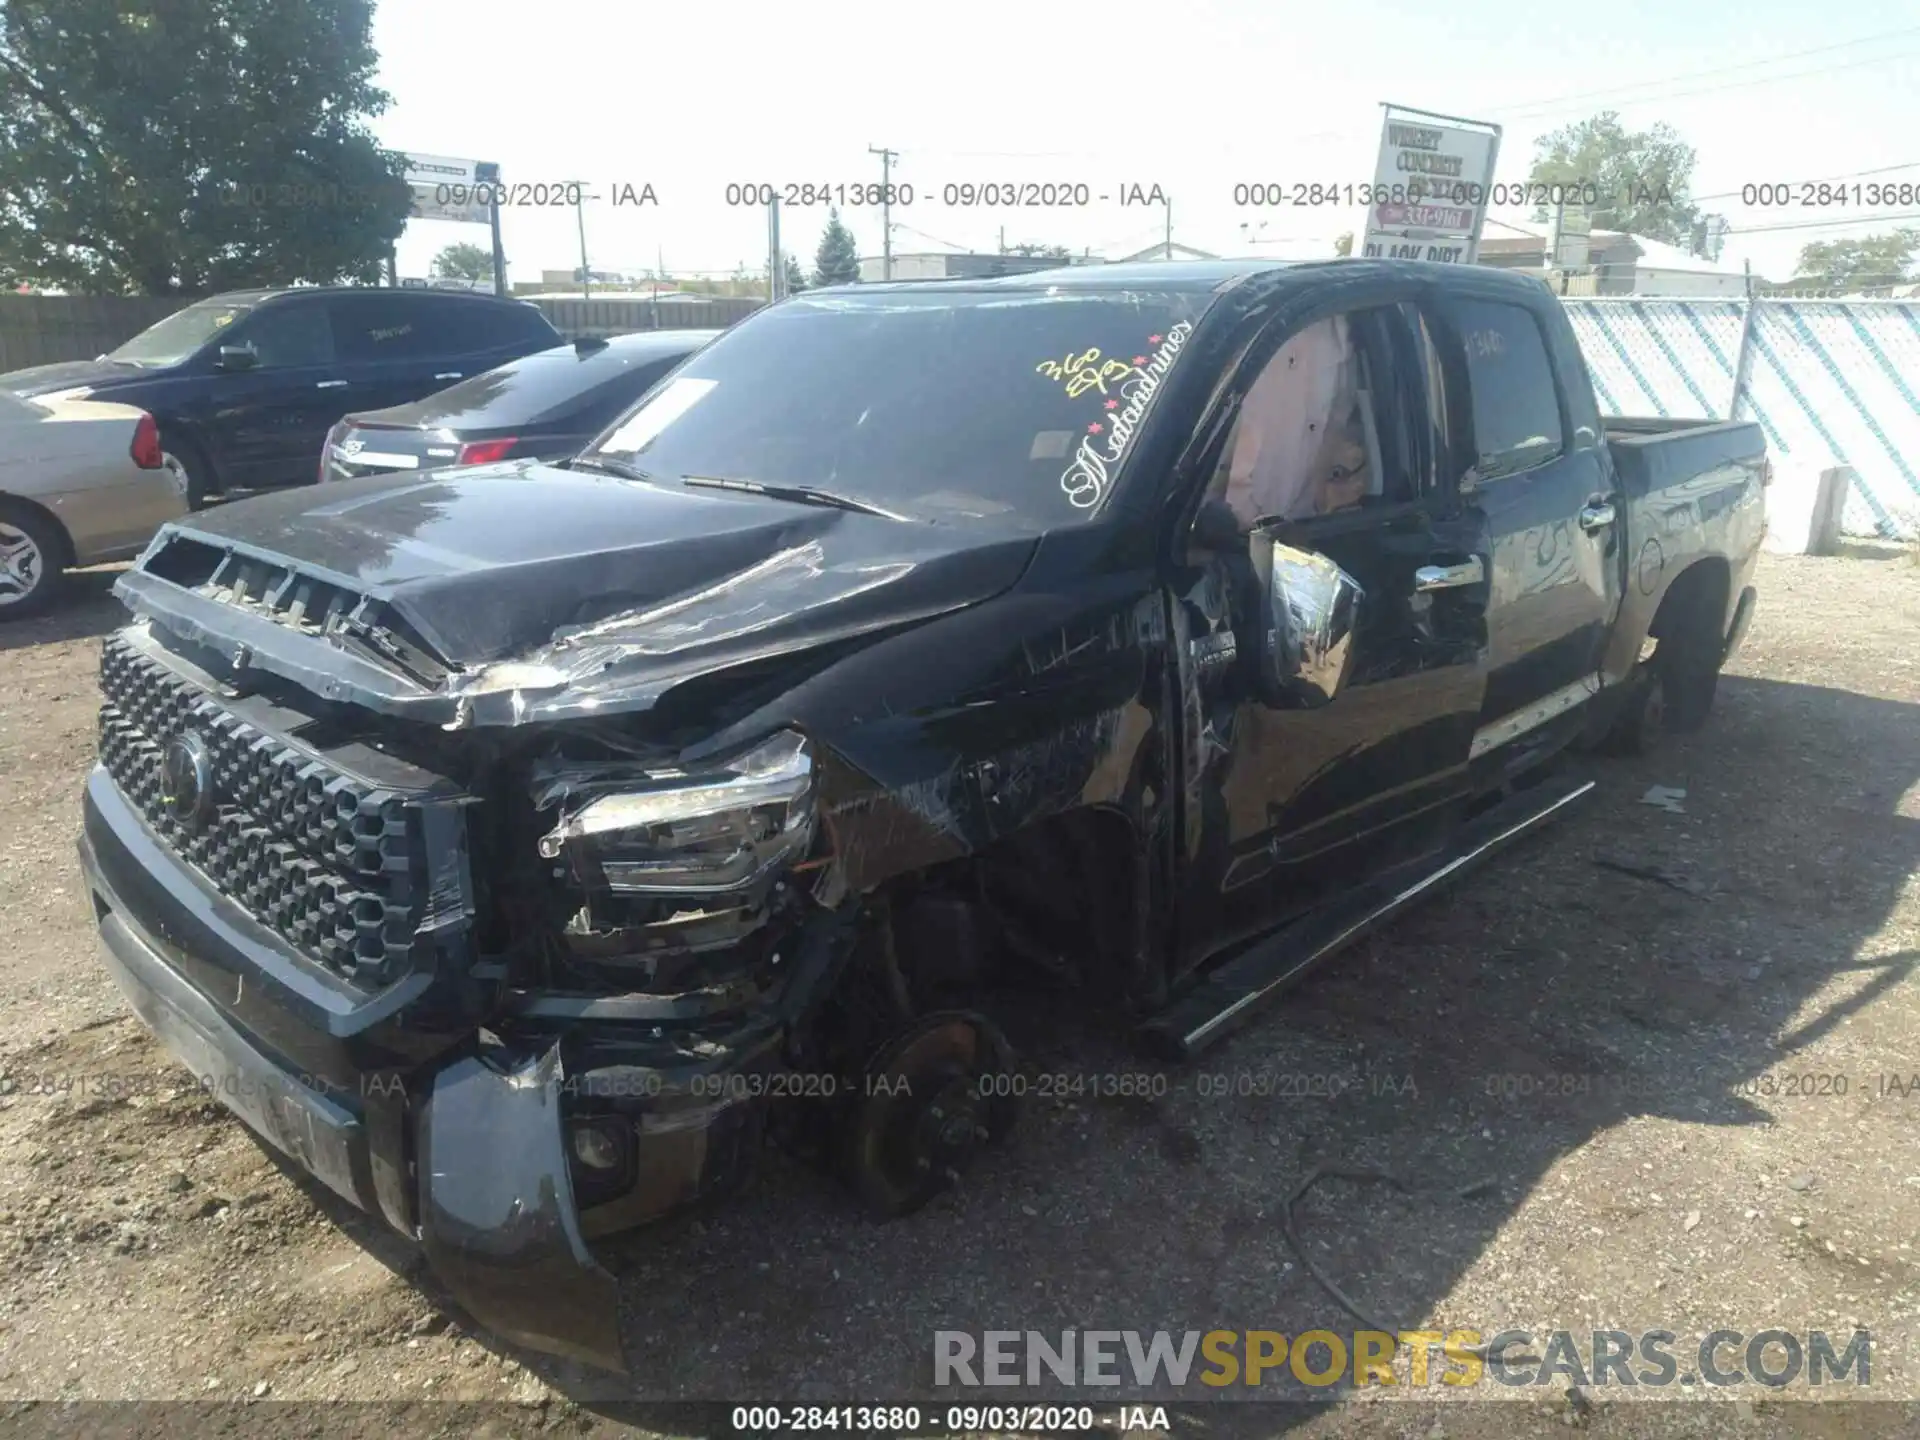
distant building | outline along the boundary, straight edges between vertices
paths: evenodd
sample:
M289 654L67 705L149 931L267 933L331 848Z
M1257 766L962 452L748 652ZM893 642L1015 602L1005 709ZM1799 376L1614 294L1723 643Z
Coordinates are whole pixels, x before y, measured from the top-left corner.
M1034 256L1011 254L955 252L918 252L892 255L891 273L893 280L921 280L975 278L1034 272L1082 262L1072 257ZM865 257L859 260L859 279L864 282L881 281L887 274L885 257Z
M578 267L568 270L542 270L540 285L550 289L556 289L580 287L588 278L593 285L622 286L643 283L645 277L631 272L594 270L589 274Z
M1562 276L1567 281L1565 294L1742 298L1747 291L1744 271L1731 269L1670 244L1626 233L1596 230L1583 237L1562 236L1558 266L1548 265L1549 235L1520 226L1489 221L1503 233L1483 235L1478 263L1491 267L1532 272L1558 290Z
M1132 254L1114 258L1111 263L1124 263L1157 260L1210 260L1221 259L1219 255L1176 242L1163 242Z
M516 290L516 294L525 294L531 297L546 300L570 300L619 301L639 304L660 303L689 304L711 304L722 298L711 294L666 290L655 293L643 287L632 289L597 289L589 294L580 290Z

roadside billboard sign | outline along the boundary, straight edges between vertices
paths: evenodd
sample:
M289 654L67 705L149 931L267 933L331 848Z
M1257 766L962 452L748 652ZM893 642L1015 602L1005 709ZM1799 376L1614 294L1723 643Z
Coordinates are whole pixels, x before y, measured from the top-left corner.
M1384 105L1385 119L1362 252L1367 257L1415 259L1453 263L1474 263L1491 191L1501 129L1496 125L1389 105Z
M414 196L410 217L479 224L490 224L489 206L498 178L498 167L474 160L408 153L405 176Z

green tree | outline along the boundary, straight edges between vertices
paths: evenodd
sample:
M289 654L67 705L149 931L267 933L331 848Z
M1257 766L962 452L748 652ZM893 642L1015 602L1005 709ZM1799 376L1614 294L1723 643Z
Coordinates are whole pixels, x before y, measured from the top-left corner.
M1071 251L1065 245L1051 244L1043 244L1036 242L1023 242L1006 247L1005 253L1017 256L1071 259Z
M1335 256L1348 257L1352 254L1355 237L1353 232L1343 232L1334 242Z
M1895 285L1912 278L1920 252L1920 229L1900 228L1886 234L1810 243L1801 250L1795 280L1805 279L1814 282L1818 288L1844 290Z
M390 247L404 227L411 201L397 159L376 144L365 122L385 110L390 97L375 86L370 0L0 0L0 275L81 292L175 294L298 282L377 281Z
M1609 111L1555 131L1537 141L1529 183L1581 187L1598 200L1593 213L1593 229L1626 232L1681 246L1689 245L1698 210L1688 195L1696 154L1670 127L1659 123L1644 131L1626 131L1616 112ZM1535 211L1535 221L1548 219L1546 208Z
M786 293L795 295L808 288L808 283L804 272L796 257L789 251L784 257L784 277Z
M492 256L489 250L471 242L459 242L445 247L436 255L431 265L431 275L437 278L454 279L484 282L493 280Z
M857 246L852 233L839 218L837 208L833 208L816 252L813 280L814 286L827 286L855 282L859 277Z

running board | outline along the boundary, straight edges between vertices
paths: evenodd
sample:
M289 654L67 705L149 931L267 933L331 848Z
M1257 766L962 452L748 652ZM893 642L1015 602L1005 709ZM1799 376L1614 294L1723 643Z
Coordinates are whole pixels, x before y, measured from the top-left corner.
M1305 971L1442 888L1510 844L1564 812L1595 788L1593 780L1547 781L1512 796L1460 827L1445 849L1382 874L1351 893L1262 939L1223 965L1141 1028L1141 1039L1157 1056L1174 1061L1189 1061L1247 1021Z

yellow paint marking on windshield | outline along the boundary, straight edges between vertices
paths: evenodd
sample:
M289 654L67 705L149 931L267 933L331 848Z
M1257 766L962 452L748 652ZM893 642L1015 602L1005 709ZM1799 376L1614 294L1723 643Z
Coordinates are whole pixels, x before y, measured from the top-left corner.
M1078 355L1069 352L1062 361L1046 360L1036 366L1036 372L1064 382L1068 398L1077 398L1088 390L1096 387L1104 396L1109 382L1118 380L1137 372L1137 366L1117 359L1103 359L1099 348L1091 348Z

